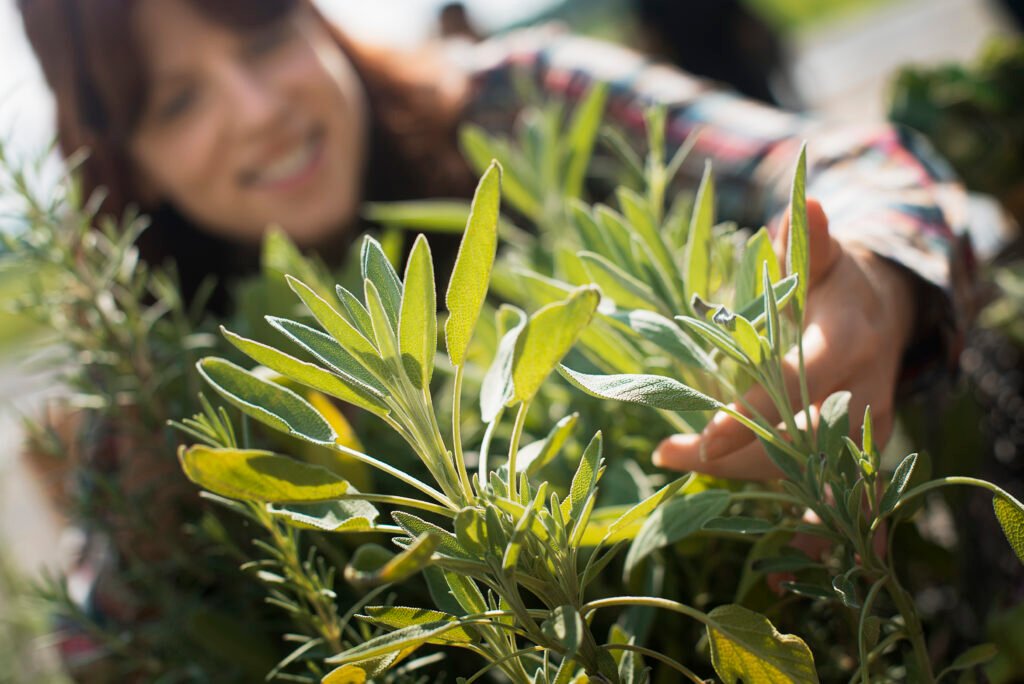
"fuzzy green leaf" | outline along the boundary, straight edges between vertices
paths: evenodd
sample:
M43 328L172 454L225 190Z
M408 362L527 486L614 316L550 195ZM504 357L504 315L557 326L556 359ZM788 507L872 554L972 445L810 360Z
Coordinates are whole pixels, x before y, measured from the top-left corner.
M363 241L361 253L361 264L363 279L372 282L380 296L382 304L392 328L397 329L402 295L402 284L394 268L378 242L368 235Z
M997 645L993 643L983 643L970 648L958 656L951 665L947 668L946 672L952 672L966 670L982 665L992 660L999 653L999 649Z
M367 203L363 205L362 214L369 220L379 224L399 226L412 230L420 230L439 233L460 234L464 231L470 211L470 203L460 200L415 200L399 202L379 203Z
M498 312L498 316L504 319L506 331L499 342L494 360L486 372L480 393L481 420L486 423L493 421L499 412L513 397L512 366L517 340L527 321L527 314L518 308L510 305L502 305Z
M835 459L842 446L842 438L849 435L849 404L852 394L848 391L840 391L829 395L821 405L818 434L819 450L827 455L829 459Z
M397 370L402 365L397 336L387 311L387 306L373 282L367 279L364 283L367 308L370 313L375 342L380 354L380 358Z
M775 525L770 521L762 519L743 516L731 516L727 517L717 517L707 521L703 526L702 530L717 532L727 532L739 534L765 534L775 529Z
M806 203L806 143L801 148L792 187L791 202L791 217L786 254L786 262L787 274L799 274L799 283L796 295L796 304L800 312L805 311L809 283L810 267L809 232Z
M472 558L468 551L460 544L455 535L435 525L404 511L394 511L392 517L398 525L413 537L418 537L429 532L440 540L436 552L457 558Z
M748 363L747 357L742 350L729 335L716 326L699 319L686 316L677 316L676 320L684 327L694 332L697 336L702 338L715 348L742 364Z
M627 578L641 561L656 550L675 543L700 531L706 522L721 515L728 505L729 493L721 490L707 490L681 498L677 498L664 505L657 508L646 521L630 547L625 560L624 572Z
M685 290L688 301L695 295L706 299L709 293L710 277L710 259L711 235L714 222L715 189L710 162L707 162L698 190L693 211L685 252Z
M619 328L624 328L650 342L663 351L671 354L673 358L689 366L708 371L714 371L717 365L700 346L673 321L657 313L640 309L631 311L618 311L601 317L613 321Z
M662 504L675 495L685 484L689 482L692 476L688 475L666 485L650 496L630 508L612 523L609 527L604 542L613 543L634 538L650 514Z
M373 338L372 325L368 311L360 298L342 286L337 284L336 289L336 294L346 313L347 317L351 324L367 341Z
M363 590L384 584L401 582L420 571L430 563L431 556L440 544L440 539L430 532L426 532L415 539L413 543L396 555L375 544L368 544L359 547L344 570L345 579L355 587Z
M357 662L400 651L439 639L445 634L462 628L459 622L454 622L447 620L438 621L409 626L374 638L364 642L340 654L327 658L324 662L334 665L343 665Z
M556 608L552 611L549 618L542 623L541 630L545 636L563 647L568 656L575 654L584 639L585 628L582 618L577 610L572 605L564 605Z
M603 444L602 433L598 431L585 449L571 483L568 495L561 505L563 516L568 520L577 521L583 508L587 498L596 486L600 475Z
M765 306L763 280L762 285L759 289L759 296L742 307L738 313L759 328L765 325ZM772 288L777 306L781 309L790 301L796 291L799 279L795 274L774 282ZM761 269L768 268L769 272L769 278L771 278L770 267L765 261Z
M587 394L600 398L627 402L658 409L677 411L699 411L715 409L721 407L721 403L669 377L642 374L594 375L577 372L561 365L559 371L571 384Z
M479 126L468 124L462 126L459 131L459 143L466 157L478 172L484 172L496 160L504 167L510 171L502 181L501 193L511 206L528 218L535 220L541 215L541 204L536 192L525 184L522 179L528 177L520 173L511 173L514 165L522 168L523 164L515 164L516 160L508 145L491 138Z
M380 416L388 415L389 410L381 395L371 387L348 375L339 376L310 363L297 359L274 348L238 335L221 327L222 334L237 348L258 363L280 374L307 386Z
M531 400L545 380L574 345L582 332L589 324L597 308L600 298L599 291L592 286L584 286L574 290L566 300L548 305L533 314L517 338L512 367L513 387L513 400L522 402Z
M440 611L400 606L369 606L364 609L365 615L363 619L370 623L394 629L399 629L415 625L420 625L442 621L457 622L457 617ZM464 629L455 629L441 635L436 639L426 643L451 645L472 643L477 640Z
M589 88L585 97L576 107L566 136L567 152L567 160L564 176L564 196L570 198L580 197L582 191L587 169L601 122L608 93L608 84L597 82Z
M894 509L903 493L906 489L912 476L917 460L917 454L913 453L904 458L893 473L891 480L882 497L879 506L878 515L883 517Z
M592 252L583 251L578 255L592 281L600 287L602 295L613 300L619 308L653 309L658 307L658 298L651 288L602 256Z
M204 446L179 449L179 459L187 477L196 484L214 493L231 499L280 503L320 502L337 498L350 490L349 483L325 468L304 463L266 451L234 449L216 449Z
M355 532L372 530L380 512L369 502L361 500L337 500L337 501L269 506L268 510L273 514L284 518L292 525L299 528L335 532ZM351 494L355 490L351 487L347 493Z
M360 338L366 345L360 353L351 352L338 343L335 338L318 330L291 320L267 316L266 319L269 324L315 357L338 375L347 380L361 383L381 397L389 393L380 378L387 373L375 348L360 333Z
M784 684L809 684L818 682L813 657L808 647L798 636L780 634L766 617L738 605L727 605L716 608L708 614L709 622L707 629L713 666L725 684L747 683Z
M199 373L213 389L248 416L275 429L311 442L324 445L333 445L337 437L332 427L311 405L294 392L277 384L260 378L248 371L228 361L208 356L197 363Z
M1020 560L1024 564L1024 505L1009 495L998 495L993 498L993 505L996 516L1008 541Z
M777 282L781 277L779 265L773 249L771 238L766 228L761 228L748 239L741 259L741 263L736 276L734 307L738 311L752 302L759 301L762 290L762 282L761 277L763 265L766 261L769 266L769 275L772 282Z
M429 245L424 236L420 234L415 242L407 262L403 287L399 323L399 340L402 362L407 375L415 387L423 389L428 387L432 376L435 353L437 349L437 310L433 263Z
M446 295L446 305L450 313L445 325L445 333L448 355L453 365L461 365L486 295L497 246L497 226L499 214L501 186L501 167L493 161L481 178L474 196L472 209L454 266Z
M517 457L517 472L525 472L529 477L533 477L548 463L556 456L576 426L579 414L574 413L559 420L544 439L532 443L521 448Z

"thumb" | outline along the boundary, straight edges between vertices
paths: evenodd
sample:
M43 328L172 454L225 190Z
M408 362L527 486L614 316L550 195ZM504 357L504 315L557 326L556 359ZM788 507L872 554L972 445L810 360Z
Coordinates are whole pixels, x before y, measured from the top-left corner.
M810 280L812 285L826 275L838 260L842 252L842 245L830 234L828 219L821 205L817 200L809 198L806 203L809 239L810 265ZM783 214L774 242L774 248L780 262L784 264L791 224L791 207Z

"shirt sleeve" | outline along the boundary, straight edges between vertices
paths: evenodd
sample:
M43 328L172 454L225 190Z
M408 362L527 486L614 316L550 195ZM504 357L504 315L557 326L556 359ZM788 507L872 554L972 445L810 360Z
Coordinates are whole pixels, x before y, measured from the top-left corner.
M718 215L747 226L774 225L788 203L791 183L801 144L807 143L807 195L820 201L829 218L833 234L844 243L862 245L915 275L919 334L909 354L904 379L915 380L926 370L953 366L962 346L964 332L973 315L974 262L966 227L966 194L949 167L917 133L891 124L832 125L808 116L786 112L745 99L718 86L665 65L654 64L630 50L591 39L572 36L549 26L515 33L480 44L464 55L472 83L468 118L492 130L509 130L522 102L520 83L530 83L545 97L572 103L581 99L595 82L609 84L606 119L642 148L645 109L658 104L667 108L667 142L676 148L691 134L698 135L679 177L682 187L694 188L707 159L712 162L718 199Z

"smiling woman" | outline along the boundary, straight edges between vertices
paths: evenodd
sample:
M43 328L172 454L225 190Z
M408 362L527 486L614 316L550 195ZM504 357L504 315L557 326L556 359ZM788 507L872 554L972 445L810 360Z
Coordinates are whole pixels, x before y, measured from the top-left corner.
M66 0L21 0L20 5L28 36L57 99L58 137L65 156L88 148L81 176L88 193L102 186L107 194L103 209L115 216L134 203L151 215L153 224L140 245L145 258L158 263L169 258L179 270L187 294L211 273L226 276L252 269L251 252L268 224L279 223L298 243L328 253L339 250L361 199L393 199L468 192L470 177L455 148L455 130L464 92L459 79L438 79L433 54L410 56L369 48L340 33L308 0L217 1L165 0L78 2Z

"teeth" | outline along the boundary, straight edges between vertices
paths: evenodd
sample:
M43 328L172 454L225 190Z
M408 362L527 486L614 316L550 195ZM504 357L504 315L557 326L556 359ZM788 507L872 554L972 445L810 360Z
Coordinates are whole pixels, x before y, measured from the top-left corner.
M313 159L316 149L316 141L308 141L291 152L263 168L258 175L258 183L274 183L286 180L304 169Z

